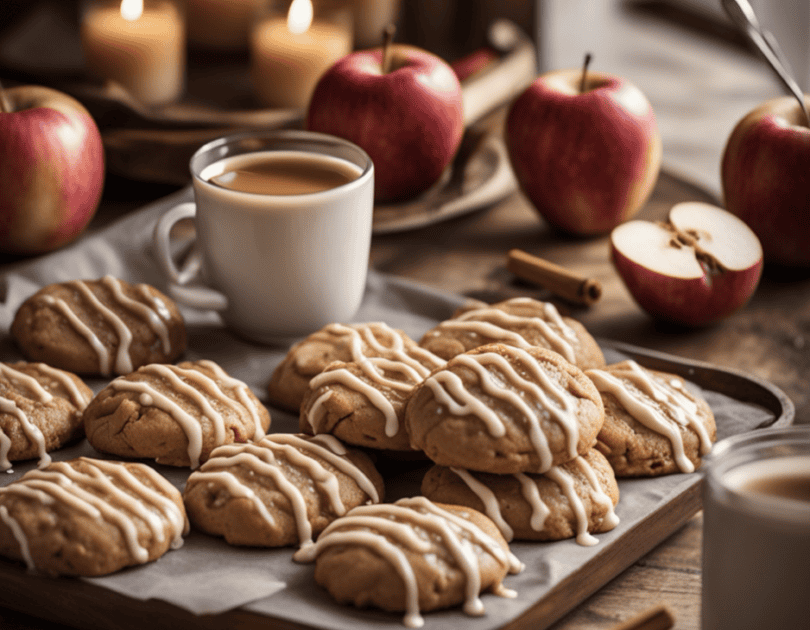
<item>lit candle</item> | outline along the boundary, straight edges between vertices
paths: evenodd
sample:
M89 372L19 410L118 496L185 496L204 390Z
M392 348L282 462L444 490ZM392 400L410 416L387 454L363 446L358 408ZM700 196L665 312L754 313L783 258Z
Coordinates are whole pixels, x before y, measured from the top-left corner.
M81 25L81 36L86 68L92 75L119 83L137 100L146 105L158 105L176 100L183 92L185 72L185 27L182 13L170 1L158 0L144 4L144 0L122 0L119 7L118 2L93 4L84 13Z
M215 49L236 51L248 49L248 45L250 30L264 0L186 0L186 14L189 44L197 46Z
M271 107L301 108L307 106L317 81L329 67L352 50L352 35L350 23L314 18L312 0L293 0L286 18L277 16L261 20L253 30L251 39L252 79L256 94L261 101Z

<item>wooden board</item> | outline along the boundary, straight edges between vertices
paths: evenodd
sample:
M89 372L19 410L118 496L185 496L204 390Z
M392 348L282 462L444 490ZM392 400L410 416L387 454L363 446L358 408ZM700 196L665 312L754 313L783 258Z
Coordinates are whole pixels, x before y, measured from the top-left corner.
M197 616L166 602L151 600L145 602L125 596L77 579L53 579L29 575L19 565L0 561L0 606L86 630L138 630L147 627L157 630L216 630L240 628L246 630L274 628L299 630L309 628L305 618L295 620L272 618L242 609L216 615ZM501 630L541 630L549 626L685 524L701 507L701 477L695 475L680 491L616 539L601 545L596 556L573 571L520 615L501 626ZM602 341L603 348L615 350L650 367L677 373L708 390L761 407L770 413L770 419L757 427L789 425L793 420L793 405L783 392L769 383L735 371L684 359L622 343ZM426 627L445 627L446 618L435 621L429 613L426 617ZM400 627L400 617L392 616L388 627ZM459 611L455 622L461 625L468 619ZM343 608L335 604L335 614L340 615Z

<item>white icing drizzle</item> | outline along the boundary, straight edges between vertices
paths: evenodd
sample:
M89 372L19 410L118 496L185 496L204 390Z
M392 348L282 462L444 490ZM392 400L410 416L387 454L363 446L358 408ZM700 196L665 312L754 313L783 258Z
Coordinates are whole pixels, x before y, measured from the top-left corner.
M217 377L223 384L233 387L241 405L219 387L216 381L200 371L192 368L181 368L177 366L160 364L151 364L140 369L137 373L150 374L164 380L170 389L188 398L198 407L203 417L208 419L213 429L215 443L222 444L226 439L225 421L221 413L214 409L209 399L215 400L237 412L241 417L246 411L253 420L254 428L253 439L261 437L264 433L257 408L246 392L247 387L243 382L228 377L222 369L211 361L199 361L197 365L214 370ZM154 406L171 415L184 431L188 440L188 453L192 470L199 466L203 442L203 428L201 422L183 409L180 404L157 389L154 384L146 381L135 381L120 377L109 383L113 388L139 392L141 405Z
M125 295L120 281L112 276L107 275L102 278L101 282L109 289L114 297L120 304L136 314L147 323L154 333L160 339L163 351L166 355L171 352L171 346L168 329L165 322L159 316L157 310L137 300L135 300ZM148 290L144 290L145 285L138 285L141 295L150 297ZM150 302L154 303L150 298Z
M358 507L329 525L314 544L295 552L294 560L304 562L312 561L325 549L331 546L348 544L368 547L391 564L402 580L405 587L405 625L412 628L422 627L423 623L418 604L418 587L414 571L402 546L420 555L429 557L433 546L429 538L438 538L465 576L465 598L463 609L469 615L481 615L484 611L479 595L481 586L478 556L479 550L490 555L514 574L524 567L512 554L503 550L498 543L472 523L437 506L422 496L408 499L401 499L395 503ZM503 596L511 596L512 592L497 585L492 591Z
M591 546L598 544L598 540L587 531L588 518L582 501L576 491L576 487L573 477L566 471L558 466L556 466L545 473L548 478L556 482L559 486L568 500L570 507L574 513L577 525L576 530L576 542L581 545L586 546Z
M208 397L216 398L224 402L226 397L213 381L201 373L195 370L182 369L176 366L169 366L161 364L151 364L142 368L140 372L145 374L150 373L167 381L170 389L189 398L200 410L203 416L209 420L214 430L214 437L215 443L220 444L224 443L225 437L225 422L221 414L215 410L209 401ZM195 384L205 389L205 395L196 387L188 384L182 379L194 380ZM201 377L200 379L194 379L194 375Z
M7 471L11 469L12 465L8 457L12 444L11 440L4 432L0 430L0 470Z
M407 353L402 338L392 329L383 324L378 324L386 334L385 339L388 343L383 345L375 335L369 325L361 331L335 323L331 328L351 337L350 345L353 362L371 383L367 382L346 368L340 368L322 372L311 379L309 385L311 389L337 384L360 393L375 407L382 413L385 421L384 432L390 438L398 433L400 424L397 412L390 398L382 392L380 388L388 388L403 394L408 393L429 374L430 370ZM321 411L329 396L319 396L305 413L312 430L319 430L317 419L321 420L327 415ZM363 342L375 352L379 354L389 353L393 358L380 356L368 357L363 351ZM421 349L428 361L441 365L445 362L428 351ZM385 371L397 373L403 378L397 379L386 376Z
M310 389L316 389L326 384L340 384L360 393L368 399L370 403L382 413L385 419L385 434L389 437L395 436L399 429L399 419L391 401L378 389L367 383L345 368L324 371L310 380ZM325 401L329 398L322 395L317 398L307 412L307 418L310 425L317 430L321 429L316 424L316 417L323 419L326 415L320 412Z
M530 525L534 531L542 531L545 526L545 521L550 514L550 510L540 496L538 487L534 480L525 473L517 473L513 476L520 482L522 495L530 506L532 510L530 520Z
M172 314L162 299L161 299L156 295L152 294L148 285L144 284L139 284L135 286L137 292L139 292L142 297L153 305L155 311L160 317L168 322L172 319Z
M451 361L468 368L476 373L482 390L487 394L498 399L515 408L526 423L530 439L540 461L540 471L548 470L552 464L552 454L540 422L540 415L545 411L556 420L566 433L569 456L576 457L579 438L578 422L575 413L575 398L550 377L531 354L519 348L510 348L534 380L528 380L519 374L511 363L498 353L490 352L473 355L465 354L459 355ZM494 409L479 399L465 387L460 377L447 369L435 373L425 381L439 403L447 407L450 413L457 415L473 414L485 423L490 434L495 438L503 436L506 431L504 422ZM497 378L487 369L487 365L497 366L499 374ZM518 392L528 393L528 400Z
M114 368L117 374L125 374L131 372L133 368L130 352L130 348L133 337L130 329L117 314L102 303L83 281L79 280L75 280L67 283L77 289L83 296L108 322L111 325L118 337L118 346L116 350L116 354Z
M606 514L602 521L607 529L614 529L620 522L619 518L615 513L613 502L612 500L603 489L590 463L583 457L577 457L573 462L585 476L592 489L591 496L592 500L606 509Z
M341 324L330 324L323 329L328 333L339 336L348 336L351 361L361 363L371 357L364 351L364 345L371 349L375 354L391 358L409 366L424 378L433 367L437 367L444 364L443 360L427 350L416 345L406 350L404 340L394 329L382 322L375 322L354 327ZM426 367L418 358L426 363L431 367Z
M582 501L576 492L573 477L558 466L553 466L546 474L547 478L557 483L569 501L576 520L576 539L579 544L592 545L599 541L587 532L588 518ZM484 505L485 512L500 529L507 541L512 541L515 532L503 517L498 499L494 491L466 470L452 467L452 471L477 495ZM530 525L534 531L542 531L550 510L540 496L536 480L523 473L512 475L520 482L522 494L531 507ZM577 456L573 461L586 478L591 487L591 497L594 502L603 506L607 513L603 522L610 530L617 525L619 520L615 513L612 500L603 490L592 467L584 457Z
M11 384L21 384L30 390L36 397L40 403L47 404L53 400L53 396L33 377L13 368L6 364L0 363L0 375L4 376Z
M10 516L7 509L4 505L0 505L0 518L9 528L20 548L21 555L26 565L29 572L34 572L36 568L30 551L30 547L25 533L17 520Z
M38 370L50 377L67 391L75 407L80 410L84 410L90 401L90 396L79 389L79 388L70 376L64 372L42 363L37 363L36 366Z
M165 540L164 522L169 526L173 548L177 547L188 527L183 511L175 504L160 493L141 481L129 471L120 469L123 465L83 457L78 460L88 466L88 472L79 471L68 462L54 463L46 469L30 471L18 481L0 489L0 494L15 494L33 499L49 505L60 502L97 520L105 520L118 528L133 559L140 564L149 560L149 552L140 542L136 519L144 522L156 543ZM168 482L153 471L146 474L161 491L174 491ZM28 545L24 535L20 538L15 535L21 547L21 554L26 555L23 547ZM28 568L34 568L31 562Z
M65 301L60 298L55 298L49 295L44 295L42 298L45 303L53 307L62 313L80 335L84 337L96 353L99 361L99 373L104 376L111 375L111 358L107 349L92 330L83 322L79 318Z
M141 395L145 394L150 397L152 405L171 415L184 431L188 441L187 451L192 469L198 468L202 451L202 428L200 422L186 411L177 403L158 391L150 383L143 381L133 381L120 377L110 382L110 387L137 392Z
M340 517L347 511L340 497L339 481L334 473L326 469L316 457L320 458L352 478L361 490L367 494L373 503L379 502L379 495L373 484L363 472L345 456L346 451L338 441L331 436L322 436L317 440L289 434L273 434L254 444L230 445L219 447L212 452L212 457L196 472L190 476L189 482L202 481L221 482L232 496L249 498L253 502L262 518L272 527L275 521L259 497L246 484L230 471L217 471L213 469L241 467L261 476L272 479L277 489L287 497L292 508L301 546L312 545L312 530L305 499L300 487L300 469L327 498L334 513Z
M40 429L12 399L0 396L0 412L14 416L18 421L26 437L36 448L39 458L38 467L45 467L51 462L51 458L46 449L45 437ZM53 396L34 378L5 364L0 363L0 374L12 385L20 384L27 388L38 400L32 400L33 404L47 404L53 400ZM0 428L0 470L9 470L12 465L8 457L12 444L10 438Z
M622 369L619 375L596 369L585 371L599 390L613 395L632 417L648 428L666 437L671 443L676 464L682 472L689 473L694 471L694 465L686 456L680 427L691 427L698 435L700 442L700 452L703 456L711 450L711 441L706 428L699 416L697 404L685 395L685 390L673 388L671 383L664 383L633 361L627 361L620 364L627 369ZM628 385L632 385L636 389L631 389Z
M217 364L210 360L201 360L197 362L200 366L208 369L213 372L217 380L234 391L239 402L249 414L253 421L254 425L254 435L251 437L255 440L260 438L265 435L264 427L262 426L261 415L255 400L250 394L250 390L246 383L229 375Z
M351 478L364 493L369 496L371 502L377 503L381 500L376 487L360 468L346 457L347 451L336 437L324 434L308 439L292 434L275 434L260 442L274 448L276 443L295 448L297 453L292 453L296 459L295 463L303 467L308 467L318 462L303 451L309 451L322 459ZM288 454L292 452L288 447L284 452Z
M508 542L512 541L514 537L514 531L503 517L497 497L491 489L468 472L467 470L455 467L449 468L477 495L483 504L485 512L497 526Z
M517 347L526 348L533 345L523 336L507 328L510 327L528 327L537 330L549 344L550 348L563 356L571 363L575 363L576 356L574 346L577 341L576 333L563 319L552 303L541 303L529 298L514 298L503 303L502 306L527 304L528 305L541 305L545 317L513 315L500 308L487 306L470 310L440 324L439 328L463 331L496 340L509 342Z

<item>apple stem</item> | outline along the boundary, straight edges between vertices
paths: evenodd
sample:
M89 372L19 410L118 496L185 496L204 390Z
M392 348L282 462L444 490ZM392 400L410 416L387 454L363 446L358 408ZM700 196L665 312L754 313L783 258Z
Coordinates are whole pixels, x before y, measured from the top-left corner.
M587 71L590 64L593 55L589 52L585 56L583 66L580 84L579 88L579 92L582 93L586 91L587 77Z
M8 100L1 82L0 84L0 112L7 113L12 112L12 107Z
M390 70L392 60L391 58L392 44L396 31L396 26L393 24L389 24L384 31L382 66L382 70L383 74L387 74Z

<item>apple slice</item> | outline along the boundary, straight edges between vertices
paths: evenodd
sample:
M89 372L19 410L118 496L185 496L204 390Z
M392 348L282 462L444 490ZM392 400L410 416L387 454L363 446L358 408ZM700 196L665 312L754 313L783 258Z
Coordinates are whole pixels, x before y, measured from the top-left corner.
M716 322L745 305L756 289L762 272L763 252L757 236L742 220L721 208L702 202L677 203L670 211L668 224L634 220L620 225L611 232L611 256L614 265L635 301L654 318L689 326L701 326Z

